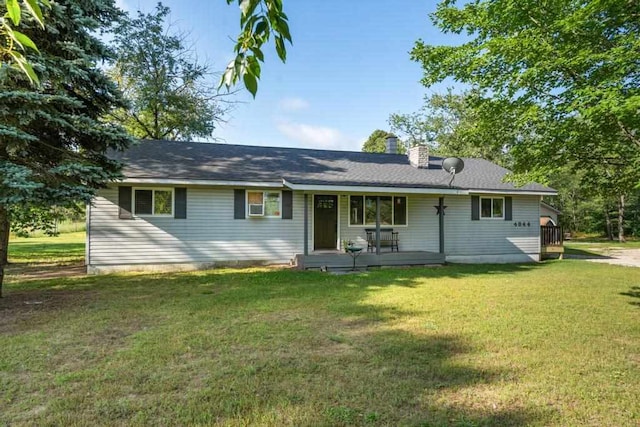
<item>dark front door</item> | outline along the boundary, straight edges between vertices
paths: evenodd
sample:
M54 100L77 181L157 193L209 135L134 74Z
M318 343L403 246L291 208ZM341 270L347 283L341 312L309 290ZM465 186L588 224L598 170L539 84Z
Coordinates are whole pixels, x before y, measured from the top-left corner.
M338 200L338 197L334 195L314 195L314 249L336 249L337 245Z

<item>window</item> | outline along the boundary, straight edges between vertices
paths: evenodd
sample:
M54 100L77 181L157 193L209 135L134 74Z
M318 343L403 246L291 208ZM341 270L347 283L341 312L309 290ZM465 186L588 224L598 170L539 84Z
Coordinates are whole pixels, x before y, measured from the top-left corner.
M407 225L407 201L406 197L394 197L394 210L393 208L394 216L394 224L399 225Z
M173 189L134 189L134 212L136 215L159 216L173 216Z
M385 226L394 225L407 225L407 198L403 196L380 196L380 224ZM376 200L377 196L350 196L349 223L350 226L366 225L376 225Z
M480 198L480 217L483 218L504 219L504 198Z
M251 217L261 216L266 217L281 217L281 192L258 191L260 192L252 191L247 191L247 197L248 215Z

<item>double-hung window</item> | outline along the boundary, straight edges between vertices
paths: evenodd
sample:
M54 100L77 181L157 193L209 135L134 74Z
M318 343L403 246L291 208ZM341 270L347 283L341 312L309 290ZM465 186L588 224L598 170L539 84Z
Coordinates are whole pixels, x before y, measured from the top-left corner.
M247 212L249 217L264 217L281 218L281 192L277 191L247 191Z
M173 216L174 212L174 193L172 188L145 189L139 188L134 190L134 211L135 215L146 216Z
M350 195L349 226L367 226L376 224L376 200L378 196L368 196ZM407 226L407 196L380 196L380 224L386 226L392 225L399 226Z
M504 198L500 197L496 198L490 198L480 197L480 217L484 219L504 219Z

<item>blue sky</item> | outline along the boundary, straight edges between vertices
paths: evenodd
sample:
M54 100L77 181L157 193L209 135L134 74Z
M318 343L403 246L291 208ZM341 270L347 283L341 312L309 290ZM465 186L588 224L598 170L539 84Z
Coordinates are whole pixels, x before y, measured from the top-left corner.
M458 42L453 36L442 34L432 26L427 14L434 11L437 1L426 0L284 0L284 9L289 17L293 46L289 46L287 62L282 65L271 45L267 48L257 96L255 100L243 89L237 98L241 101L228 118L228 123L220 126L214 135L227 143L346 150L359 150L370 133L377 128L388 130L388 116L394 112L412 112L420 108L425 93L444 91L445 86L426 88L420 84L421 69L419 64L411 61L408 53L419 37L431 44L450 44ZM233 55L233 39L239 30L239 11L236 4L228 6L225 0L167 0L162 3L172 8L171 20L177 28L189 32L199 57L208 61L214 69L222 71ZM146 0L118 0L118 5L131 12L138 9L150 13L158 1Z

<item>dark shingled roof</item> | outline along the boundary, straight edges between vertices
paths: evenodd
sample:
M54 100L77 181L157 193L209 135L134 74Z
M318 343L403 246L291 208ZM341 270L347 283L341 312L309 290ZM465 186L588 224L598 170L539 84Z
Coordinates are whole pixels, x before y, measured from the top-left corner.
M263 182L280 182L284 179L293 184L395 187L402 188L447 188L451 176L441 168L443 158L431 156L428 168L420 169L410 165L406 155L306 149L270 147L209 143L161 141L144 141L133 146L123 153L113 153L112 157L124 163L123 174L130 179L141 178ZM455 177L452 188L471 190L527 191L555 193L553 189L533 183L520 187L502 181L508 170L488 161L480 159L464 158L465 166L464 171Z

